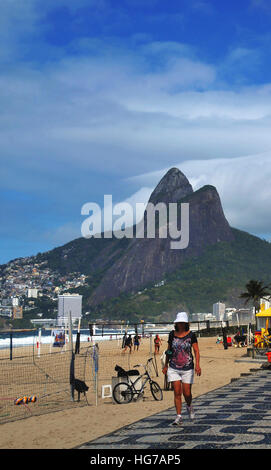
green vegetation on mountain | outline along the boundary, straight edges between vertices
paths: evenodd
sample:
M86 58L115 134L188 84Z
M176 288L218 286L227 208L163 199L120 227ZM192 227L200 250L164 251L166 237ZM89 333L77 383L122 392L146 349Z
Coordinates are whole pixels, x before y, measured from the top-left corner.
M83 274L90 274L100 269L104 269L113 263L117 257L121 256L122 252L128 245L130 240L126 238L120 239L114 238L92 238L88 239L81 237L66 244L44 253L38 253L36 257L36 262L39 263L46 261L49 268L63 275L73 272L79 272Z
M192 258L183 263L180 269L171 274L164 277L165 284L159 287L149 286L139 294L125 294L102 303L94 308L89 308L94 318L98 314L109 319L126 319L132 321L143 319L152 320L157 319L166 321L173 318L178 305L188 309L190 313L201 312L212 312L212 304L219 300L225 302L229 306L244 306L243 301L239 298L240 293L244 291L246 283L251 279L259 279L267 283L271 282L271 244L257 237L236 229L232 229L235 239L231 242L220 242L205 249L204 254L196 258Z

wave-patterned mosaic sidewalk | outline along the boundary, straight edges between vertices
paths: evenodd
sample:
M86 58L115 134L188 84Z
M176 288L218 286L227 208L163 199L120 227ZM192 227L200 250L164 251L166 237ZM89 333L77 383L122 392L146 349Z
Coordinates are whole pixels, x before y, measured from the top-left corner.
M175 407L143 419L83 445L80 449L212 449L230 449L271 448L271 371L265 370L260 370L239 379L223 387L196 398L193 402L196 414L196 420L191 422L186 412L186 406L183 407L183 426L177 428L169 426L175 417ZM129 405L115 405L119 406L127 406L127 414Z

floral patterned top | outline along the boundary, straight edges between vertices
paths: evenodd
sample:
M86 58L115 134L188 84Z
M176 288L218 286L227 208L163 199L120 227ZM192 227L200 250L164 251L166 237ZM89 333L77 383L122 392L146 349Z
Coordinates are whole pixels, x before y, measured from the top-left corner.
M190 331L187 335L181 338L174 336L173 338L172 345L171 350L172 348L172 355L169 364L170 367L177 370L187 370L194 369L194 364L192 352L192 344L197 343L197 338L194 332Z

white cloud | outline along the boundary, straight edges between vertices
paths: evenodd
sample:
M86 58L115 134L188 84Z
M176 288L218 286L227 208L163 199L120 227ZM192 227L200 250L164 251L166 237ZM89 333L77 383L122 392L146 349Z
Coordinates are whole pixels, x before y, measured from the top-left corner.
M183 159L228 157L268 150L271 146L270 131L271 86L245 87L237 91L223 90L209 89L209 85L215 78L215 69L196 60L184 58L166 64L166 70L145 74L142 58L102 54L99 57L66 58L56 63L44 65L39 71L27 64L22 64L4 71L0 80L1 87L0 96L2 110L0 139L3 158L18 165L23 161L25 168L48 170L58 163L78 168L90 168L95 171L113 171L122 176L137 172L148 171L155 165L160 167ZM5 185L17 184L16 175L6 180ZM193 89L199 81L208 88L200 91ZM171 91L181 85L183 91Z
M132 174L139 174L178 165L197 184L214 183L221 193L226 213L232 224L248 230L271 231L269 223L267 176L258 177L258 171L252 156L243 161L239 156L257 154L271 149L270 128L271 84L241 87L231 91L231 84L222 81L221 76L235 63L237 68L241 61L257 60L257 54L245 48L236 48L227 55L223 66L206 63L199 58L195 50L186 44L166 41L152 41L148 35L135 36L124 46L111 39L84 38L56 51L58 59L41 62L20 62L17 57L27 38L36 38L39 33L38 24L43 15L56 5L53 0L43 3L44 9L38 9L39 2L14 0L13 4L5 0L0 24L0 37L5 45L1 57L10 59L9 65L2 68L0 76L0 132L2 188L9 190L26 190L45 196L49 191L50 197L68 204L76 199L79 209L84 202L82 189L88 178L91 189L98 174L109 175L112 180L122 180ZM58 240L63 232L73 234L73 226L66 222L56 235ZM265 174L269 176L271 166L269 156L264 159ZM80 8L86 3L71 1L68 8ZM106 3L93 1L93 5L99 9L105 8ZM146 198L151 186L146 183L143 192ZM260 223L252 221L256 210ZM125 191L137 193L138 187L130 188ZM248 198L252 185L255 198ZM57 5L68 5L65 0ZM12 34L16 23L16 34ZM140 195L134 193L133 200ZM256 162L264 161L262 156Z
M228 158L208 160L194 160L184 161L175 165L185 174L192 185L195 191L205 185L212 185L216 187L220 196L223 209L226 217L232 227L238 228L260 236L266 235L270 239L271 227L271 208L270 204L271 196L271 152L266 153L246 156L235 158ZM152 191L170 167L166 167L161 170L127 178L126 184L132 184L141 188L121 202L128 202L135 208L137 203L142 203L146 206ZM137 222L139 222L144 212L144 206L138 216ZM130 224L135 223L135 212L134 219L131 219Z
M271 152L240 157L239 158L185 161L175 165L186 175L195 190L205 185L211 184L216 187L220 196L225 215L231 226L260 235L271 233L271 208L270 204L271 196ZM148 185L154 188L159 181L169 168L164 168L162 170L141 175L134 177L128 180L139 185Z

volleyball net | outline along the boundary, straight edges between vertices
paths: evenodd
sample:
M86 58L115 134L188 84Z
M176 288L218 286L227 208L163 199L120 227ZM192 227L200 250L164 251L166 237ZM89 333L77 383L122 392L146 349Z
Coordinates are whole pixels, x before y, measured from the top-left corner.
M123 339L120 335L104 341L95 341L79 342L74 339L72 349L70 344L65 341L57 346L53 337L52 342L48 343L48 336L40 336L38 329L32 339L32 343L25 346L15 347L13 341L13 346L0 349L0 424L11 421L61 410L85 406L97 406L103 403L102 394L102 386L112 384L112 377L117 376L115 369L116 365L121 366L125 371L132 369L137 360L135 356L134 346L132 346L132 354L123 347ZM152 347L150 338L142 338L140 347L145 346L143 358L141 353L141 359L145 362L152 354L150 350ZM88 389L78 395L76 384L72 383L72 378L84 383ZM157 370L156 360L151 372L155 377ZM6 337L10 339L9 332ZM17 338L21 335L17 332Z

